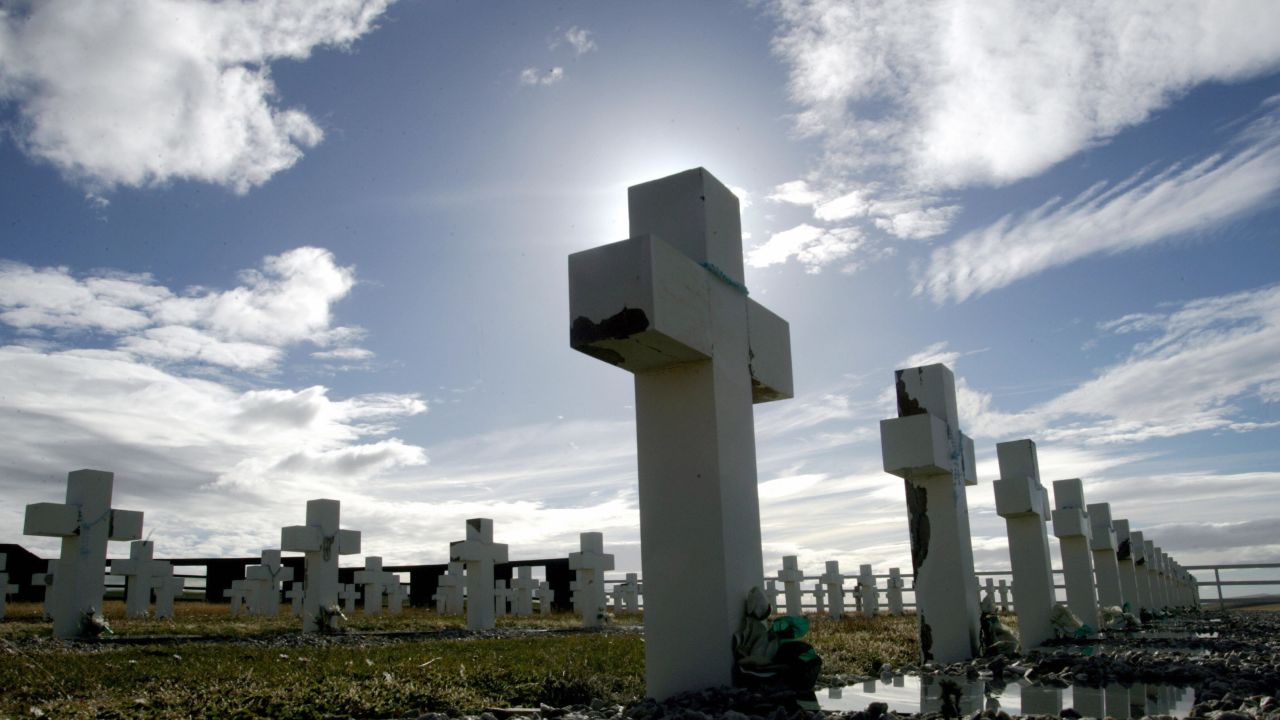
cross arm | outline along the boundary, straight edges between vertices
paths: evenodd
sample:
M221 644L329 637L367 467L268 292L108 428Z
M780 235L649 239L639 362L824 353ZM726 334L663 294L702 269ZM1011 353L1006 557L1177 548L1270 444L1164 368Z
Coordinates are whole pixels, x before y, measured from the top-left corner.
M361 550L361 532L353 530L341 529L337 532L336 543L339 554L359 554Z
M111 510L109 539L116 541L126 541L137 540L142 537L143 520L144 514L138 511L118 510Z
M24 534L39 536L67 537L76 535L79 531L79 511L77 507L58 503L36 503L27 505L24 523Z
M974 467L974 446L972 440L962 433L957 433L959 437L958 458L953 452L949 427L945 420L933 414L921 413L880 421L883 466L885 472L905 478L944 475L951 475L957 470L962 473L965 485L977 485L977 479Z
M293 552L315 552L321 549L323 539L320 529L312 526L288 526L281 529L281 550Z
M749 342L749 367L752 384L752 397L754 404L793 397L793 382L789 327L787 322L757 302L747 299L747 306Z

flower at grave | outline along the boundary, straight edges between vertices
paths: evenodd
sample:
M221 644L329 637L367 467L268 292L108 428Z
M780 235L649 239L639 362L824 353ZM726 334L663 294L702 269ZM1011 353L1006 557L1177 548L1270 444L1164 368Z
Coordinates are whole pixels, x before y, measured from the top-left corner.
M340 633L344 631L343 626L347 619L345 615L337 604L319 607L317 614L317 624L322 632L331 633Z
M96 637L102 633L113 634L111 627L103 615L98 612L96 608L90 608L81 614L80 625L81 629L80 636L87 638Z

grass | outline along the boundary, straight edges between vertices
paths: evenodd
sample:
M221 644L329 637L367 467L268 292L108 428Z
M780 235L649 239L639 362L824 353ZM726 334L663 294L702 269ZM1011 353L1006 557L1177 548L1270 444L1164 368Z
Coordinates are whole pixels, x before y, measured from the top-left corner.
M346 637L302 639L296 618L229 618L225 604L181 603L175 621L125 620L120 603L108 603L105 609L117 640L98 643L63 643L50 640L50 625L41 621L39 605L13 604L0 629L0 717L32 717L32 707L50 718L120 717L317 718L333 714L360 717L404 716L408 712L474 713L484 708L576 704L598 698L621 704L643 695L643 639L638 632L548 632L509 637L406 635L461 629L462 620L412 608L397 617L352 617ZM898 666L914 660L915 618L815 618L808 638L824 658L824 678L873 673L882 662ZM554 615L548 618L501 619L498 627L567 631L581 624L572 615ZM637 625L638 615L615 617L614 626Z

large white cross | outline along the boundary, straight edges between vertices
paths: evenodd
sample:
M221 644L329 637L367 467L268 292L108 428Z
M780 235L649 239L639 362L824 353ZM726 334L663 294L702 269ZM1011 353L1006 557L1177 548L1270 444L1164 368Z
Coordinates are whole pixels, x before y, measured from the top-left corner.
M860 571L858 581L858 589L862 598L862 613L867 617L876 617L879 613L879 592L871 564L860 565Z
M1123 607L1123 602L1116 551L1117 541L1109 503L1091 503L1085 507L1091 523L1090 547L1092 552L1099 604L1104 607Z
M340 501L328 499L319 499L307 501L306 525L282 527L281 550L305 553L303 613L303 632L320 632L321 609L338 607L338 560L340 555L360 553L360 535L358 531L340 529Z
M844 614L844 579L840 571L839 561L826 561L826 572L818 578L821 586L825 586L830 615L835 618L841 618ZM821 590L818 595L821 605ZM821 607L818 612L822 612Z
M466 539L450 543L450 560L462 562L465 568L467 597L466 608L468 628L474 631L491 629L495 626L493 593L494 583L494 564L508 562L508 545L493 543L493 520L484 518L475 518L466 520Z
M54 636L60 638L76 638L88 631L82 619L101 610L104 590L107 545L109 540L130 541L142 537L143 513L133 511L115 510L110 507L113 482L113 473L86 469L69 472L65 504L39 503L27 505L23 534L62 538L58 579L54 586Z
M446 573L439 576L436 596L438 613L446 615L459 615L463 612L464 604L464 571L463 564L459 562L449 562Z
M341 585L338 595L343 604L343 609L346 614L353 615L356 609L356 603L359 598L359 594L357 587L354 583L350 583Z
M598 532L585 532L580 534L580 552L569 554L569 568L575 571L581 600L578 609L582 616L583 627L596 627L601 624L606 607L606 593L604 585L604 572L614 569L614 556L603 552L603 534Z
M506 580L495 580L493 594L496 617L504 617L508 615L508 611L512 597L512 591L508 588Z
M960 431L953 373L942 364L895 370L898 418L880 421L884 471L904 478L922 662L952 663L970 659L979 652L979 607L965 486L977 484L972 441Z
M798 556L782 556L783 568L777 572L777 580L782 580L788 615L803 616L801 582L804 578L803 572L798 568Z
M174 619L175 599L183 594L185 587L185 577L175 576L173 566L165 561L163 565L163 571L155 580L154 586L155 592L155 619Z
M544 616L550 615L552 611L553 599L554 594L547 580L542 580L539 584L535 594L538 601L538 614Z
M1051 619L1056 600L1046 524L1052 511L1047 492L1040 480L1036 444L1030 439L1020 439L997 444L997 455L1000 477L993 484L997 514L1005 519L1013 582L1019 588L1013 600L1018 619L1020 642L1023 651L1029 651L1055 636Z
M290 583L289 590L285 592L285 597L291 601L291 612L293 616L298 617L302 616L303 612L305 592L304 589L304 583L300 581Z
M748 592L759 585L763 574L752 404L792 396L789 330L786 322L746 296L738 200L731 191L704 169L698 168L629 188L630 239L569 256L571 347L634 373L643 577L646 584L645 651L648 694L660 699L685 691L730 683L733 664L730 639L739 626Z

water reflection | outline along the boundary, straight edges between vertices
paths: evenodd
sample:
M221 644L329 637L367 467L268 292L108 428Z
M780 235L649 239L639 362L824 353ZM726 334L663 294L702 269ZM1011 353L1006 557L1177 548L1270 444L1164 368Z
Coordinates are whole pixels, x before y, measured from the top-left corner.
M1082 716L1100 718L1111 716L1122 720L1152 715L1169 715L1185 718L1193 705L1194 693L1190 688L1136 683L1130 686L1116 684L1103 688L1073 687L1062 688L1035 684L1022 680L1012 682L933 677L904 676L898 675L887 682L874 680L841 688L831 688L818 698L822 708L831 711L863 710L872 702L885 702L892 710L904 713L943 712L945 703L963 717L982 710L1003 711L1013 714L1037 714L1060 715L1064 709L1072 708Z

